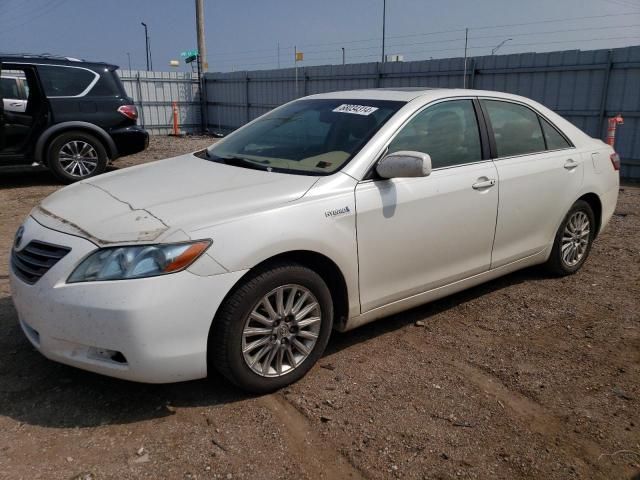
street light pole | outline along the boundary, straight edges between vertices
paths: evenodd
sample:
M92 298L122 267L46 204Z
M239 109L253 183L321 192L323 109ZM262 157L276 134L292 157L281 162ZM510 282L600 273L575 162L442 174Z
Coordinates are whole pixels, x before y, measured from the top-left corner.
M344 47L340 48L342 49L342 65L345 65L345 49Z
M509 38L504 40L496 46L496 47L492 49L491 54L493 55L507 42L513 40L512 38Z
M141 21L141 25L144 27L145 33L145 42L146 62L146 70L149 71L150 69L150 61L149 48L149 44L148 27L146 23L142 22Z
M383 14L382 35L382 63L386 62L385 61L385 41L386 19L386 0L383 0Z
M131 59L130 52L127 52L128 62L129 71L131 72L132 68L131 70Z

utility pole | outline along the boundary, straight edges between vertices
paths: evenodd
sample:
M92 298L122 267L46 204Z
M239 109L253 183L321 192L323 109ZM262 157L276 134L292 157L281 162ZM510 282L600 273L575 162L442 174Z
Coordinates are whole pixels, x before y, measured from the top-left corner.
M468 28L466 28L465 31L465 38L464 59L464 64L463 83L463 88L467 89L467 60L468 38Z
M127 52L128 62L129 71L131 72L132 68L131 67L131 59L130 52Z
M278 40L277 45L277 68L279 69L281 68L280 61L280 43Z
M345 65L345 47L340 48L342 49L342 65Z
M197 43L198 53L202 64L200 69L205 73L208 69L208 65L206 47L205 39L204 18L204 0L195 0L196 10L197 38Z
M146 70L149 71L150 69L150 55L149 44L148 27L146 23L142 22L141 21L141 25L144 27L145 33L145 40L146 62Z
M197 59L197 70L199 91L200 103L200 111L201 129L202 133L206 133L208 126L208 106L206 94L206 84L204 80L204 73L208 68L204 27L204 0L195 0L197 39L197 46L198 50Z
M295 76L295 98L298 98L298 71L297 62L298 64L297 55L297 46L294 46L294 56Z
M382 63L386 62L385 61L385 41L386 19L386 0L383 0L383 14L382 35Z

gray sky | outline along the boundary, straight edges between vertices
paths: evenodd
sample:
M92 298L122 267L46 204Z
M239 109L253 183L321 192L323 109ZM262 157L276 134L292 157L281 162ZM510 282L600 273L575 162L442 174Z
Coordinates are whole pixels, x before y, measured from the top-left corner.
M406 60L462 56L464 51L464 28L469 27L470 56L486 55L503 40L512 38L498 50L502 53L580 49L610 48L640 44L640 0L439 0L387 0L387 53L403 54ZM342 61L341 47L345 47L347 63L379 61L381 53L382 0L205 0L206 32L210 71L276 68L278 64L277 46L280 42L280 66L293 66L293 45L305 52L305 61L298 65L338 64ZM149 24L154 70L171 70L168 64L171 59L179 59L180 52L195 47L194 4L191 0L0 0L0 52L44 52L111 62L127 68L127 51L131 54L132 68L144 68L144 34L141 20Z

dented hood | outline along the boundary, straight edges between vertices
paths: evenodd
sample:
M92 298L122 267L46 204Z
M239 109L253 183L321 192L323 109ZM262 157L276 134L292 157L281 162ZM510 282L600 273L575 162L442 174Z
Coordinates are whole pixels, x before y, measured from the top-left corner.
M46 198L31 214L36 220L49 228L85 237L97 244L129 242L147 242L159 240L177 229L186 232L232 219L236 217L265 210L300 198L317 181L317 177L267 172L214 163L189 154L183 156L121 170L93 178L64 188Z

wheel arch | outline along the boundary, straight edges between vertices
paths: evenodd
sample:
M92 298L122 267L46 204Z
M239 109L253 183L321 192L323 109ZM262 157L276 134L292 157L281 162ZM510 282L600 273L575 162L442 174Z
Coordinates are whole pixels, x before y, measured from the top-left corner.
M98 138L104 146L107 152L109 159L112 160L118 157L118 152L115 143L108 133L102 128L92 123L79 121L71 121L53 125L46 129L39 137L36 143L34 154L34 158L38 162L45 164L47 163L47 150L51 142L59 135L69 131L82 131Z
M595 218L596 226L594 238L597 237L602 225L602 203L600 197L596 193L590 192L581 196L578 200L582 200L589 204L594 214Z
M246 279L249 275L253 274L256 270L268 268L270 265L288 262L300 264L314 271L320 275L327 284L331 294L334 310L334 328L340 329L345 324L349 314L349 301L347 283L344 275L336 263L331 259L325 255L311 250L293 250L274 255L260 262L247 271L234 285L225 296L221 304L227 300Z

